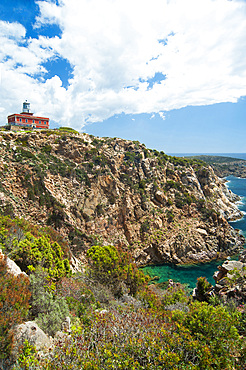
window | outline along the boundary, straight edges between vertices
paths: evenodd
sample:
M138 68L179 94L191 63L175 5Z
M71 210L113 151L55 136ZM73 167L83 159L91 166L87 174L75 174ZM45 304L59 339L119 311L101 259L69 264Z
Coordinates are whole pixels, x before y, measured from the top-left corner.
M41 121L39 121L39 124L41 124Z
M22 122L22 118L19 118L19 121Z
M34 123L35 123L34 119L33 122Z
M25 120L26 124L28 121L26 118Z

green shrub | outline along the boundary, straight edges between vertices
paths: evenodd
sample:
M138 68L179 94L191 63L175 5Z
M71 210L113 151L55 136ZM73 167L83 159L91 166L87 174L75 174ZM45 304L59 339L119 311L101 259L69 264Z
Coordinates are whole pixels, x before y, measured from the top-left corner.
M171 181L167 181L165 185L166 190L172 189L170 188L176 189L181 191L182 189L182 185L180 183L170 180Z
M140 288L144 286L146 282L146 278L142 272L138 270L135 264L130 261L130 256L126 253L122 251L117 250L117 248L113 246L93 246L87 251L87 255L89 259L89 264L90 268L89 273L91 277L98 281L98 282L111 288L114 295L118 296L122 295L122 289L124 284L128 288L130 294L135 295Z
M173 214L172 210L166 210L166 215L169 223L170 221L170 223L173 222L174 218L174 214Z
M76 370L85 369L97 370L118 369L155 370L159 369L176 370L243 369L244 365L238 356L243 344L234 327L230 325L230 316L223 310L211 309L207 306L194 304L188 313L177 311L170 313L157 312L150 309L139 309L135 311L127 308L113 309L109 312L92 311L83 321L83 325L75 329L70 337L59 343L52 354L40 363L40 368L65 370L70 369ZM213 328L218 331L213 335Z
M150 225L148 220L145 220L141 225L140 231L141 233L145 233L149 231L150 229Z
M104 214L104 206L102 204L98 204L96 207L96 208L95 212L98 217L99 217Z
M63 209L62 205L58 204L59 203L55 201L55 202L53 205L53 207L52 212L48 215L47 224L52 226L57 230L61 228L65 219L65 213Z
M65 257L60 245L56 242L50 243L49 237L43 236L37 238L33 237L30 233L27 233L25 239L20 241L16 246L11 255L11 256L15 261L21 268L25 272L29 273L34 270L38 266L42 266L48 273L53 279L58 279L63 276L70 274L70 267L68 259Z
M19 162L23 161L23 159L31 159L35 161L36 159L37 161L37 157L32 153L28 150L23 149L22 147L18 147L16 153L18 153L18 155L16 157L16 161L20 161Z
M91 185L91 184L88 176L85 170L81 168L78 168L78 166L75 170L76 176L79 181L84 182L89 188Z
M66 132L70 133L79 134L79 132L74 129L70 127L59 127L58 130L62 132Z
M206 303L195 302L190 307L190 311L184 318L183 324L189 330L193 337L206 347L208 351L210 368L223 369L232 369L236 364L235 356L242 345L242 342L236 327L239 321L240 314L236 313L232 315L228 313L223 306L214 307ZM204 363L209 360L203 355L201 355L200 360L202 370L207 368Z
M90 275L101 283L106 285L113 286L117 291L119 287L118 286L121 280L124 273L120 265L120 257L117 250L114 246L93 246L87 251L87 255L89 259L90 269Z
M58 331L62 329L61 325L64 320L66 316L69 316L69 309L65 297L62 297L54 292L54 287L51 283L49 275L39 266L34 273L30 275L30 289L32 293L32 307L31 311L34 318L36 318L38 324L46 333L50 335L54 335Z
M38 357L38 353L35 346L31 345L27 340L25 340L23 345L19 347L18 356L16 363L12 369L15 370L19 370L38 369L39 367L39 362L37 358Z
M208 297L206 297L206 293L208 292L212 285L209 283L205 277L200 277L198 278L197 279L197 285L196 283L197 295L200 300L202 300L207 301Z
M146 181L142 179L142 180L139 181L139 188L144 190L146 185Z
M162 304L165 306L172 305L179 302L182 303L186 303L188 302L188 298L186 293L184 289L181 285L175 285L172 287L170 287L164 291L162 298Z
M175 194L175 203L176 207L182 209L185 205L189 205L194 202L196 202L196 198L192 195L186 192L182 193Z
M41 148L41 152L45 153L50 154L52 150L52 146L48 144L47 144Z

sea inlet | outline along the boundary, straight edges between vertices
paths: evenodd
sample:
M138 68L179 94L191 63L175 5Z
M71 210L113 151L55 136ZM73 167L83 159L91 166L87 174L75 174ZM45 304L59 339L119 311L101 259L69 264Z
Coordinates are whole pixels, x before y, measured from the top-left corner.
M202 276L207 278L208 281L212 284L214 284L213 274L218 269L216 268L224 262L221 260L216 260L208 263L180 266L168 264L160 265L153 265L144 267L143 271L152 277L159 277L158 283L161 283L171 279L174 281L186 284L188 288L192 289L196 286L197 278ZM227 179L227 185L230 190L241 197L241 201L237 203L240 210L244 213L244 217L242 219L230 223L232 227L239 229L242 234L246 237L246 179L237 178L233 176L229 176Z

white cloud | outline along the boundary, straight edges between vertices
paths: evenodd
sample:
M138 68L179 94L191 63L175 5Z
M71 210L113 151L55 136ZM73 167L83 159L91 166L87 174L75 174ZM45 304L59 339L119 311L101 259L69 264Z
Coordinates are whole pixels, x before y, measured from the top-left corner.
M29 98L37 112L42 112L61 124L70 124L79 129L87 122L100 121L116 114L158 113L163 119L165 111L192 105L204 105L222 102L236 102L239 97L246 95L246 5L244 1L212 0L109 0L61 0L57 6L54 1L37 1L41 12L37 18L36 27L46 24L58 24L62 31L61 37L30 39L26 40L24 27L16 23L0 22L1 62L1 86L0 99L12 114L13 100L17 101ZM58 55L67 59L73 67L73 75L67 90L63 88L59 76L46 81L34 79L36 74L46 72L41 64ZM153 78L158 71L167 78L149 89L148 79ZM25 96L26 91L31 93Z
M24 27L20 24L16 22L12 23L6 22L0 20L0 35L10 39L13 38L18 41L19 40L25 37L26 33L26 31Z

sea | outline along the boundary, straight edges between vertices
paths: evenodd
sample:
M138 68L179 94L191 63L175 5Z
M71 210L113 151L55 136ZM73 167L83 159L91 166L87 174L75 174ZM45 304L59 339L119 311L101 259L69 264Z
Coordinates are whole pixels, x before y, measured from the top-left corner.
M186 285L188 289L192 289L196 286L197 278L202 276L207 278L210 283L214 285L213 275L219 265L223 264L223 260L216 260L208 263L180 266L168 264L147 266L143 268L143 271L152 277L159 277L158 283L164 282L170 279L174 281L179 282ZM239 229L246 239L246 179L236 178L238 177L230 176L226 178L227 182L226 184L230 190L241 197L240 201L238 202L238 206L244 215L241 219L230 223L232 227ZM207 154L210 155L224 156L242 159L246 159L246 153L222 153L224 154L216 153L217 154L209 153ZM204 153L188 154L178 153L169 155L181 156L200 155L204 155Z

